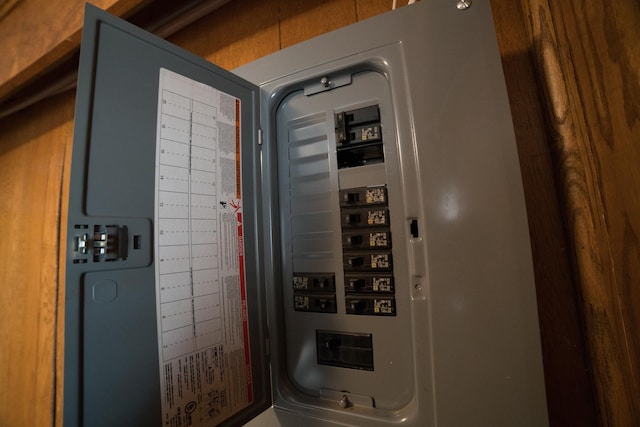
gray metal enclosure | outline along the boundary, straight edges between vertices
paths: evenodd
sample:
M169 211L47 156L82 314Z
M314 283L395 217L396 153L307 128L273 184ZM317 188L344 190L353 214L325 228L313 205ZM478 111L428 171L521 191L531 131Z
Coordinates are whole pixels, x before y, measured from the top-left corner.
M465 11L444 0L425 1L352 25L227 72L91 7L88 11L83 41L70 192L65 343L65 425L240 425L257 416L252 425L482 426L547 425L547 417L531 256L521 178L506 91L488 2L477 1Z

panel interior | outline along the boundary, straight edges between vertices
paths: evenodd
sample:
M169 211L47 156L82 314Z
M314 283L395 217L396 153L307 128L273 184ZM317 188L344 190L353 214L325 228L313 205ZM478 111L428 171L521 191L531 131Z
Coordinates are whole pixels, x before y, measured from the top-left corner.
M286 336L287 372L293 383L306 393L317 396L332 390L347 390L355 395L368 396L377 409L394 410L406 405L413 395L414 373L406 249L405 222L398 179L399 166L389 82L383 74L372 70L351 74L351 84L307 96L303 90L290 93L279 106L277 113L278 168L283 270L282 289Z

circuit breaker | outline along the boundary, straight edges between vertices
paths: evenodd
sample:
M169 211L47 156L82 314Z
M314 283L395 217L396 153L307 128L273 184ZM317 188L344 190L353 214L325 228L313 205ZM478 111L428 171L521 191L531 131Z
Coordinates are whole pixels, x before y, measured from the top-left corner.
M447 0L428 0L367 20L258 60L230 73L89 6L83 36L70 189L66 285L64 424L71 426L153 425L180 426L252 425L313 426L543 425L547 423L532 266L517 154L489 5L478 1L463 11Z

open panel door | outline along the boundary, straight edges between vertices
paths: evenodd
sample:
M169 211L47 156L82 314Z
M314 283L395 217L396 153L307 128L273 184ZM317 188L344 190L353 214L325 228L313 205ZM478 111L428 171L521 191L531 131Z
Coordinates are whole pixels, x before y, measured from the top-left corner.
M241 424L271 405L262 276L260 272L258 218L261 205L253 190L259 187L258 126L258 87L100 10L87 5L79 77L69 204L66 276L64 426L195 425Z

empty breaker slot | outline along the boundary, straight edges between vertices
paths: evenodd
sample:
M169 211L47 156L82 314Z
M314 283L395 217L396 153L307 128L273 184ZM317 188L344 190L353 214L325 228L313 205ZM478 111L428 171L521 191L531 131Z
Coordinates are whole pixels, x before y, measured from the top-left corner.
M381 144L372 144L369 145L357 147L346 150L338 151L338 167L342 168L359 166L363 166L369 164L379 163L383 161L383 152Z
M358 109L336 113L335 118L336 148L337 148L338 168L344 168L355 167L364 165L384 162L384 152L382 142L382 133L381 129L379 107L375 105Z

